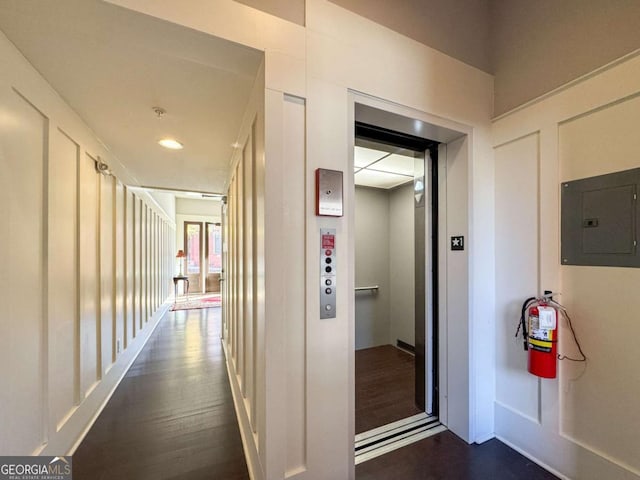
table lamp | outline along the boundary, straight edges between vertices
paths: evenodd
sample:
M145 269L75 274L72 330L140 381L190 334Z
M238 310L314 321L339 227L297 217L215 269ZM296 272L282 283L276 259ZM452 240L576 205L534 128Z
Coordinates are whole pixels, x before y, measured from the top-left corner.
M183 271L183 264L184 260L183 260L186 256L185 252L181 249L177 252L176 258L178 259L179 263L179 276L184 276Z

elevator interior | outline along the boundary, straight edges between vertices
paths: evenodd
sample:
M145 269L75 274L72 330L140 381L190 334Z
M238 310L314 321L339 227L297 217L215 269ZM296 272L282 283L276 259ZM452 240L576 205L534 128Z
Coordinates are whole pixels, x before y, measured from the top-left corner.
M437 158L437 143L357 122L354 155L355 215L355 351L356 379L355 418L356 446L371 448L366 442L378 436L415 428L437 418L433 393L435 386L433 358L436 346L432 342L434 328L432 303L435 245L430 241L433 230L435 198L432 179Z

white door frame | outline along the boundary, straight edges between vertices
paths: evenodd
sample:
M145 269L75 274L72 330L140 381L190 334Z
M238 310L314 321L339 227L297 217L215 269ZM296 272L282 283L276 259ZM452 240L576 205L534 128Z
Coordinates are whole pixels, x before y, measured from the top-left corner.
M464 440L469 441L475 437L471 430L473 406L472 383L470 364L473 357L472 344L469 340L471 315L468 308L464 326L456 323L456 331L463 330L463 335L449 335L451 319L447 308L455 301L448 285L451 277L464 282L467 302L471 291L469 287L470 268L461 273L458 268L450 272L448 243L447 214L447 182L448 168L455 156L447 148L447 144L462 142L462 148L456 148L457 159L462 156L467 177L470 163L472 128L463 124L350 90L348 95L349 155L349 171L345 177L345 188L354 191L354 158L355 134L354 130L356 104L372 107L385 113L398 115L415 121L423 129L415 135L440 142L438 163L439 203L438 207L439 223L439 293L438 297L439 323L438 333L439 413L440 421ZM355 352L350 353L350 419L353 426L355 422ZM351 343L355 346L355 300L350 298L349 315ZM351 204L347 213L350 230L354 232L355 205ZM450 388L449 379L469 379L465 386L458 383L454 388ZM355 243L351 240L349 258L355 261ZM354 265L350 265L349 272L351 278L349 284L354 284ZM392 123L385 122L385 128L402 131ZM457 192L469 199L468 185L464 185L465 192ZM427 282L427 291L431 292L431 285Z

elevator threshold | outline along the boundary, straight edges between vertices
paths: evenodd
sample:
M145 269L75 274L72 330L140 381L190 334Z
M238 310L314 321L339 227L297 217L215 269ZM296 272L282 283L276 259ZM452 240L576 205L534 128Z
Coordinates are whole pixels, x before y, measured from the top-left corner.
M415 442L431 436L446 430L446 427L440 423L437 416L429 415L425 413L421 413L362 433L355 435L355 463L356 465Z

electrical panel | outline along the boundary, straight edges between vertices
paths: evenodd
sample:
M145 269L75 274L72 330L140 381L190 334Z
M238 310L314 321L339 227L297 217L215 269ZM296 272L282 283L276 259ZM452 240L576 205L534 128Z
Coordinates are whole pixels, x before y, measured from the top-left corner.
M563 265L640 267L640 258L637 247L637 231L640 221L637 205L637 198L640 187L640 168L567 182L561 183L561 261Z

